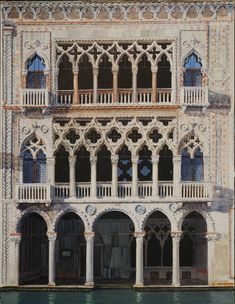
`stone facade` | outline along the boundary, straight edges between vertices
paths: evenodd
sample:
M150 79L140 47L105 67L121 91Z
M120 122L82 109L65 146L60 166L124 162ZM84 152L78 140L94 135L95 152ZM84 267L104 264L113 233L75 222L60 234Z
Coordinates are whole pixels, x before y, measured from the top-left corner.
M21 224L23 219L33 212L38 214L46 221L49 244L49 285L55 285L54 257L57 224L62 216L71 211L79 215L84 223L87 255L86 285L93 286L93 259L94 225L102 215L112 211L122 212L130 217L134 225L136 241L136 286L143 286L143 239L146 220L154 211L161 211L170 220L173 251L173 270L172 285L180 286L179 245L183 219L194 210L202 215L207 225L206 237L208 245L208 282L210 286L219 284L230 285L234 278L234 180L233 173L234 59L234 4L229 2L181 3L177 4L140 2L134 3L90 3L61 1L57 2L23 1L19 3L12 1L2 1L2 84L3 91L1 103L1 186L0 223L2 228L0 238L0 286L19 285L19 249L21 238ZM136 82L138 64L142 55L146 55L151 64L152 80L157 74L158 56L166 54L171 66L171 93L162 93L153 85L149 93L139 91ZM23 183L23 147L31 141L31 151L43 150L46 156L46 182L39 184ZM193 156L198 147L203 152L204 166L204 180L199 183L183 183L180 178L181 151L184 147ZM200 93L193 91L188 95L183 83L184 61L193 52L200 57L202 65L202 87ZM26 88L27 62L36 54L44 59L46 87L39 97L32 89L29 93ZM123 54L129 54L132 66L132 95L120 101L120 93L116 85L119 61ZM76 152L83 146L90 152L91 180L89 186L76 184L75 175ZM118 151L125 144L131 152L132 168L132 181L127 185L119 185L117 174ZM111 152L112 180L108 185L96 181L96 167L97 155L103 145ZM61 55L67 55L72 66L74 86L71 95L59 95L58 82ZM173 182L165 185L159 181L157 173L160 151L165 144L173 153ZM86 97L76 86L79 76L78 64L84 53L90 58L93 74L93 88ZM97 89L97 78L100 60L105 53L111 59L113 75L113 89L109 92L102 92ZM62 187L55 180L55 154L62 145L69 155L70 181ZM152 183L138 183L137 169L139 151L145 145L152 152ZM94 131L100 135L96 142L89 141L89 135ZM67 136L73 130L77 136L72 142ZM110 135L114 129L119 133L114 141ZM156 131L161 135L156 141L151 134ZM137 140L132 139L131 134L137 134ZM113 55L114 47L120 55ZM159 50L154 58L154 50ZM161 43L168 43L164 48Z

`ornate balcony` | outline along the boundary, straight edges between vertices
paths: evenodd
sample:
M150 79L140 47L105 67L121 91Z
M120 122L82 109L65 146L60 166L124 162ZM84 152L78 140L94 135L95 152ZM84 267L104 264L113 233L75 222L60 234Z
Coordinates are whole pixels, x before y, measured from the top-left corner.
M208 103L208 87L183 87L181 89L180 104L183 106L206 106Z
M153 196L153 186L152 182L138 182L138 200L149 201L157 201L162 202L166 201L189 202L187 201L207 202L212 199L212 184L207 182L182 182L176 186L173 182L165 181L158 181L158 192L157 196ZM56 183L52 192L52 186L45 184L33 183L31 184L16 184L15 193L15 200L19 203L48 203L54 200L63 201L70 200L70 188L69 184ZM111 196L113 201L125 202L127 197L131 201L136 199L132 194L132 182L119 182L117 188L117 196L112 196L112 186L111 182L97 182L96 187L96 197L91 197L91 183L76 183L76 197L71 198L76 201L102 201L110 200Z
M51 186L47 184L37 183L34 183L30 184L16 184L15 191L15 200L19 203L23 203L27 202L32 203L50 203L52 195L51 190Z
M114 96L113 89L98 89L97 92L97 97L95 101L94 96L94 90L78 90L78 103L75 103L74 98L74 90L57 90L57 97L56 106L68 107L72 105L74 106L107 105L137 105L144 104L142 105L155 104L163 105L176 104L172 100L171 96L172 90L170 89L158 89L157 94L156 101L152 100L152 89L137 89L136 96L135 100L133 97L133 89L117 89L117 97L115 101Z
M47 107L49 104L49 93L47 89L22 89L21 92L21 105L25 107L32 107L30 108L37 107Z

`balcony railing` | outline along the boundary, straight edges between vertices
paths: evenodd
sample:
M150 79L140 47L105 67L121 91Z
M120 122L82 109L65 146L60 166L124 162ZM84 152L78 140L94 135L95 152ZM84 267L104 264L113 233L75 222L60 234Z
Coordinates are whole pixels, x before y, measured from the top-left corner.
M49 202L51 199L51 186L47 184L31 183L33 184L16 184L15 193L15 199L20 202L37 202L35 203L42 202L40 203Z
M133 99L133 89L117 89L117 100L113 99L113 89L97 89L97 99L94 103L93 94L93 89L87 90L78 90L78 105L83 106L87 106L96 104L97 105L108 105L113 104L120 105L149 104L156 103L160 105L165 104L172 104L171 89L157 89L157 99L154 103L152 100L152 89L137 89L136 99ZM58 90L57 94L57 98L56 105L59 106L69 106L74 105L74 94L73 90Z
M180 101L181 105L186 106L204 106L208 104L208 87L184 87L182 88L181 89L181 94Z
M139 199L152 199L162 201L166 200L175 201L173 200L182 201L210 201L212 198L212 184L205 182L182 182L177 185L177 188L171 181L158 181L158 189L157 197L153 197L153 186L152 182L138 182L138 195ZM16 184L15 193L15 199L19 202L31 202L36 203L41 202L43 203L52 201L53 199L60 200L65 200L70 198L70 189L69 184L58 183L53 187L47 184L31 183L33 184ZM112 198L118 200L132 197L132 182L118 182L117 191L117 195L115 198L112 194L112 189L111 182L97 182L96 187L96 198L99 200ZM91 198L91 185L88 181L87 183L76 183L76 199L94 200L94 197Z
M44 107L48 106L49 102L49 94L47 89L22 89L21 92L21 105L25 106L26 107Z

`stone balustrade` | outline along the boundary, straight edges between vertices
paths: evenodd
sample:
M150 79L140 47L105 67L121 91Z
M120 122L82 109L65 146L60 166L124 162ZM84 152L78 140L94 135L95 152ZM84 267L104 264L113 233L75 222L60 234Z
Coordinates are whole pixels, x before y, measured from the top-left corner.
M49 105L49 94L47 89L22 89L21 92L21 105L25 107L45 107Z
M208 87L184 87L182 88L181 89L181 94L180 101L181 105L186 106L204 106L208 104Z
M174 189L175 185L172 181L158 181L158 187L157 196L153 192L153 182L138 182L137 188L138 190L138 199L142 200L151 199L159 201L169 200L170 201L210 201L212 198L212 184L208 182L182 182L176 186L179 189ZM70 184L58 183L53 187L53 191L51 191L52 186L46 184L32 183L30 184L16 184L15 193L15 199L19 202L37 202L39 201L43 203L54 199L65 200L70 198ZM94 199L100 200L112 197L112 182L96 182L96 197L91 197L91 183L87 182L85 183L76 183L76 195L75 199L95 200ZM128 197L129 198L133 197L132 182L118 182L117 189L117 195L113 197L114 201L116 199L120 200Z

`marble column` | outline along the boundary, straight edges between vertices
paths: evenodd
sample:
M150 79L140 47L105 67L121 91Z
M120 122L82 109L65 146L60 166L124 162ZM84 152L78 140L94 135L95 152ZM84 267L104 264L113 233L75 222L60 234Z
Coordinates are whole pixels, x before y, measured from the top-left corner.
M86 280L85 285L88 286L94 286L94 234L95 236L94 232L86 232L84 233L86 240Z
M135 65L133 65L132 68L132 103L136 103L137 101L137 77L138 67Z
M54 70L54 80L55 78L54 85L54 95L53 102L55 105L59 103L59 99L58 88L58 83L59 69L57 68L55 69Z
M136 155L132 156L132 197L137 197L138 195L138 158L140 158Z
M177 232L171 232L172 242L172 281L172 285L176 287L180 286L180 270L179 249L180 244L181 232L179 231Z
M18 166L19 172L19 183L23 183L23 163L24 161L22 157L19 157L19 162Z
M136 277L135 286L142 286L144 285L143 272L143 248L144 238L145 232L143 231L139 231L141 232L135 232L134 237L135 235L136 241Z
M157 66L153 66L152 68L151 66L152 76L152 103L156 103L157 101L157 72L158 68Z
M19 258L20 250L21 234L19 233L11 233L9 237L9 267L10 271L9 272L9 280L8 284L11 286L18 286L19 284Z
M206 236L205 236L207 240L207 259L208 277L208 285L212 285L214 280L214 276L215 260L215 243L219 238L219 234L218 234L214 232L207 232Z
M96 173L96 169L97 157L95 156L90 156L91 170L91 196L92 198L96 198L97 194L97 188Z
M98 88L98 67L93 67L93 104L96 104L98 100L97 101L98 97L97 99L98 96L97 94Z
M47 169L47 183L53 186L54 184L55 186L55 158L53 157L49 157L46 159Z
M152 184L153 182L152 187L152 196L154 197L158 197L159 193L158 186L158 167L159 159L159 155L153 155L152 158Z
M79 69L77 66L73 68L73 104L75 105L79 103L78 92L78 75Z
M117 166L118 162L118 155L113 155L111 156L112 168L112 187L111 194L112 192L112 197L117 197L118 195L118 170Z
M48 284L50 286L55 286L55 252L56 240L57 234L53 232L49 232L47 233L49 244L49 267Z
M175 199L180 199L181 187L180 180L181 182L181 156L177 156L179 155L173 157L173 191Z
M112 68L113 78L113 103L118 103L118 75L119 67L118 65L114 65Z
M75 198L76 196L76 186L75 171L76 157L74 156L70 157L69 158L69 165L70 181L70 197L71 197Z
M204 180L205 182L209 182L211 180L210 176L209 163L209 156L203 156L204 172Z

